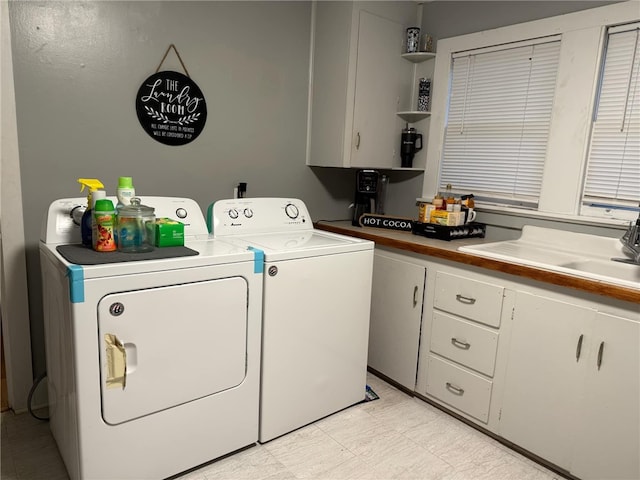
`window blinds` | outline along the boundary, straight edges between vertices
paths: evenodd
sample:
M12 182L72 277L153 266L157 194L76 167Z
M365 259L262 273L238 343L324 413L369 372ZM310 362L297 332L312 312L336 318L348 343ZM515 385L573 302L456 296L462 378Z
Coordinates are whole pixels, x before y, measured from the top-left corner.
M596 113L593 124L583 199L584 203L600 203L610 205L628 205L637 206L640 199L640 29L639 23L609 29L607 46Z
M473 193L479 197L486 197L524 205L537 203L541 185L559 60L560 42L558 36L491 50L454 54L448 113L440 175L440 187L450 183L455 191Z

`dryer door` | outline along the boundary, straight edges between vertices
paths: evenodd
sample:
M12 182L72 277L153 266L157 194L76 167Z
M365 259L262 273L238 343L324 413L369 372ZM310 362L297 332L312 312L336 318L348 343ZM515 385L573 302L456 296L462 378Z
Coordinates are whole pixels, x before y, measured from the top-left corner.
M242 277L228 278L105 295L98 304L98 317L100 346L102 413L104 421L110 424L117 424L189 402L240 385L246 373L247 317L248 285Z

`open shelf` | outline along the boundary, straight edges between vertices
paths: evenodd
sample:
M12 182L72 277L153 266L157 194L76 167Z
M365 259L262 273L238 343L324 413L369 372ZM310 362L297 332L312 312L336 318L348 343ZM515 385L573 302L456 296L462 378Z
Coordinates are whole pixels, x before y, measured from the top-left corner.
M405 59L413 63L420 63L427 60L435 58L436 53L432 52L417 52L413 53L407 53L400 55Z
M410 123L414 123L424 119L430 116L432 112L424 111L403 111L395 113L406 122Z

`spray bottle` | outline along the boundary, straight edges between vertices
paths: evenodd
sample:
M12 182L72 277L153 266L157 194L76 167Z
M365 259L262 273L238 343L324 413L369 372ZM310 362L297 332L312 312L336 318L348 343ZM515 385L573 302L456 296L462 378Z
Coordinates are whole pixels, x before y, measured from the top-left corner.
M88 188L87 207L82 217L81 226L81 232L82 244L87 246L92 247L92 216L93 202L92 193L105 187L98 179L79 178L77 181L82 185L81 192L82 192L86 186Z

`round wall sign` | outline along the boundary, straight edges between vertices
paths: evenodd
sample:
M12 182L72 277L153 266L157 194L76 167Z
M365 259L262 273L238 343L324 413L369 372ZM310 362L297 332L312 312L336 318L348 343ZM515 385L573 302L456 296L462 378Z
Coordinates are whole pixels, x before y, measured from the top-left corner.
M188 77L178 72L172 71L161 71L147 78L139 88L136 99L136 109L138 118L142 126L149 136L164 144L174 146L187 144L196 139L203 129L206 122L207 112L205 99L199 87Z

